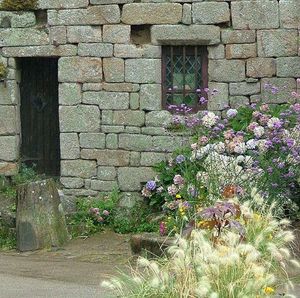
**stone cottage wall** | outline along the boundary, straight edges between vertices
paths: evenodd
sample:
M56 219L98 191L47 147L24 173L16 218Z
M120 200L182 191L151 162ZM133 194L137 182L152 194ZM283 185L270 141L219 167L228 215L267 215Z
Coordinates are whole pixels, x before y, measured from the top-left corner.
M8 68L8 79L0 84L0 174L11 175L16 174L19 157L20 129L19 112L19 74L15 58L24 57L59 57L59 105L61 140L61 181L66 195L96 195L102 191L111 191L114 186L125 192L135 192L140 190L141 184L154 174L150 167L157 162L165 159L167 154L184 142L185 137L168 132L164 127L171 120L171 114L161 108L161 45L207 45L209 56L209 88L218 88L219 94L209 101L208 108L220 113L230 106L235 107L262 99L266 102L281 103L290 98L289 93L269 97L262 86L268 82L291 91L296 89L296 78L300 76L299 26L300 22L300 0L239 0L235 1L165 0L122 0L39 0L39 11L18 13L0 11L0 59Z

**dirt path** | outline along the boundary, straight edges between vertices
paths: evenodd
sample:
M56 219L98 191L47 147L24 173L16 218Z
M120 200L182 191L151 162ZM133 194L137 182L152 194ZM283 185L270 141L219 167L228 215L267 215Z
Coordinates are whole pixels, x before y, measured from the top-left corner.
M56 251L42 251L26 253L19 253L15 251L0 253L0 297L7 298L23 297L21 298L52 297L58 298L63 297L81 298L90 297L98 297L102 298L111 297L108 292L100 287L100 283L110 275L117 273L118 269L125 270L128 263L131 257L129 245L129 236L119 235L109 231L105 231L85 240L81 239L73 240L64 247L64 249Z

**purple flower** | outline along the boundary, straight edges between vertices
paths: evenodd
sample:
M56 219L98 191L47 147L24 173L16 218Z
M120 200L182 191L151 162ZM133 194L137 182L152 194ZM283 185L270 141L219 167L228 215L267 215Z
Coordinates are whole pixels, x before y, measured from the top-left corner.
M151 180L146 183L146 188L151 191L155 190L156 186L156 182L153 180Z
M173 179L174 184L177 185L183 185L184 183L184 178L180 175L175 175Z
M286 141L287 146L290 148L294 146L295 144L295 140L290 138L289 137Z
M239 112L235 109L229 109L226 114L228 118L234 118L238 113Z
M273 168L272 167L268 167L267 170L267 171L269 174L273 173Z
M201 105L205 105L208 101L205 97L201 97L199 100L199 104Z
M167 229L167 228L164 222L161 222L160 225L159 229L160 233L161 237L162 236L166 235Z
M284 168L285 164L284 162L280 162L279 164L278 162L278 168L280 169Z
M183 163L186 159L184 155L178 155L175 160L176 160L176 163L179 164Z

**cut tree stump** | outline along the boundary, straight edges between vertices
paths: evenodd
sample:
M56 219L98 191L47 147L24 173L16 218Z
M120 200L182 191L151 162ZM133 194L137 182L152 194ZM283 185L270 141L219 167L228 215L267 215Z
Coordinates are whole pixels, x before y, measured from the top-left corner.
M17 243L17 249L20 251L30 251L44 248L61 247L69 238L65 218L56 184L53 179L48 179L22 185L18 188L17 195L17 212L16 221Z

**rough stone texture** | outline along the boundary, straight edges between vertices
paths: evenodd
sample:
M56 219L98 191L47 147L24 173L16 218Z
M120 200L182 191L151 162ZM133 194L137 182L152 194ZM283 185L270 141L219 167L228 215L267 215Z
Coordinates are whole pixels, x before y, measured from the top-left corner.
M200 3L193 3L192 6L192 11L193 23L200 24L212 24L228 22L230 21L230 14L229 7L228 3L224 2L223 3L219 2L202 2Z
M225 57L225 49L224 45L220 44L220 45L213 46L209 46L207 47L208 51L208 58L211 59L224 59Z
M127 59L125 62L125 82L140 83L160 83L161 81L161 60L157 59Z
M10 27L15 28L20 28L31 27L35 25L36 23L36 18L34 13L32 12L24 12L20 13L5 11L0 11L0 28L6 28Z
M144 135L136 134L120 134L119 139L119 147L122 149L140 151L144 151L149 150L154 147L153 146L152 138L153 137Z
M83 148L89 148L94 149L92 148L99 149L104 149L105 147L105 134L103 133L81 133L80 136L80 147Z
M147 113L146 116L146 125L149 126L158 127L156 126L161 127L161 126L166 127L171 124L172 116L169 111L152 111L154 112Z
M102 30L100 26L71 26L67 27L67 39L69 43L89 43L102 42Z
M299 28L300 20L300 10L299 1L297 0L281 0L279 4L280 14L280 23L281 27L288 28Z
M53 45L57 46L60 44L66 44L67 40L67 34L66 27L62 26L55 26L57 27L50 28L50 43Z
M116 92L111 92L101 91L99 92L84 92L83 97L83 103L91 104L95 104L98 105L101 110L103 109L114 110L124 110L128 109L129 105L129 95L128 93Z
M117 189L118 185L116 181L108 181L92 180L91 183L91 189L94 190L108 192L114 191L112 190Z
M143 49L140 47L135 46L137 45L127 44L115 44L114 47L114 55L115 57L126 58L141 58L143 55Z
M118 44L125 43L129 43L130 41L130 32L131 30L129 25L104 25L103 28L103 42L112 43L120 43Z
M145 122L145 113L142 111L133 111L127 110L129 111L115 111L113 115L113 124L118 125L124 125L139 126L143 126Z
M245 62L240 60L211 60L209 63L208 74L209 72L209 79L213 81L224 82L228 82L243 81L245 78Z
M247 76L256 78L271 77L276 74L276 64L275 59L269 58L252 58L247 60Z
M97 176L100 180L102 180L107 181L105 180L111 181L115 179L117 175L115 167L106 167L100 166L102 167L98 167Z
M0 32L0 47L11 46L17 46L38 45L42 45L49 44L49 37L47 33L45 31L36 29L28 28L24 28L20 29L1 29Z
M123 8L122 15L122 22L128 24L136 25L145 24L175 24L180 22L182 18L182 7L180 4L164 3L134 3L130 4L125 4Z
M243 82L239 83L230 83L229 86L229 91L230 95L251 95L255 94L260 93L260 83L250 83Z
M81 85L76 83L64 83L59 85L59 104L62 105L76 105L80 103L81 103L82 97L81 89Z
M182 22L183 24L187 24L188 25L192 23L192 5L190 4L185 3L184 5L183 3L183 11Z
M116 134L110 133L112 134L107 134L106 137L106 148L111 149L117 149L118 147L118 135Z
M98 58L80 57L66 57L59 59L59 71L58 76L60 82L98 82L102 79L102 59Z
M256 48L256 44L254 43L252 44L230 44L226 45L226 59L241 59L253 57L256 57L257 53Z
M17 130L16 117L16 108L13 106L0 106L0 135L7 135L16 134Z
M59 114L60 128L61 132L97 132L100 127L100 112L98 106L93 106L79 105L77 106L60 106L59 110Z
M124 82L125 74L125 68L124 59L116 58L104 58L103 60L103 64L104 78L106 82Z
M91 6L86 9L56 10L48 10L48 24L53 26L62 25L98 25L114 23L118 23L120 20L120 9L118 5L105 5L101 6Z
M139 191L141 188L141 184L146 182L148 180L154 176L154 172L152 168L146 167L141 167L137 168L133 167L123 167L118 169L118 178L119 186L121 191Z
M78 46L78 55L81 56L103 57L111 57L113 54L113 46L112 44L104 43L91 43L83 44L85 43L80 43Z
M297 30L278 29L276 30L259 30L257 34L258 46L258 57L271 57L292 56L297 56L298 50L298 39L299 39Z
M161 110L162 106L161 105L161 95L162 97L161 89L161 85L159 84L143 84L142 86L141 84L140 97L140 109L149 111L156 110Z
M84 179L80 178L76 178L62 177L60 180L64 187L69 188L73 188L78 189L84 186Z
M277 76L280 77L290 77L299 78L300 76L300 57L283 57L277 59Z
M209 95L208 109L216 111L219 110L221 110L227 107L229 103L228 96L228 84L224 83L220 83L210 82L208 86L211 89L209 90L217 89L218 91L219 92L215 95Z
M90 178L96 175L96 162L91 160L82 160L78 159L76 160L65 160L61 161L61 174L62 176L71 177Z
M0 136L0 160L5 161L14 161L18 159L19 155L19 147L18 149L19 142L19 138L16 136Z
M232 23L234 29L264 29L279 28L279 13L278 4L277 0L257 0L255 1L237 1L231 3L232 15Z
M224 29L221 31L221 35L222 41L224 44L230 44L235 43L233 44L244 43L251 43L255 42L256 38L256 35L255 30L236 30L228 29Z
M70 1L60 0L39 0L38 3L38 8L43 10L44 9L61 9L62 7L66 9L71 8L83 8L88 6L89 2L88 0L74 0Z
M162 153L150 152L142 152L141 155L141 166L152 166L166 160L166 154Z
M130 154L128 151L120 150L109 150L89 149L83 149L81 152L81 157L84 159L90 159L97 160L98 165L103 166L120 166L118 167L127 166L129 163Z
M189 26L179 25L154 25L151 29L151 39L153 44L182 45L209 45L216 44L220 42L220 29L218 26L210 25L193 25Z
M56 47L57 46L49 45L46 45L42 46L37 46L15 47L4 47L2 48L2 52L3 56L8 57L53 57L72 56L76 56L77 54L77 46L71 45L60 45Z
M60 134L60 145L61 155L61 159L76 159L80 157L80 152L78 136L76 133L64 133Z

